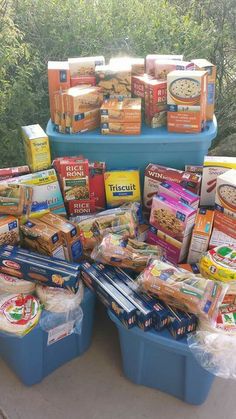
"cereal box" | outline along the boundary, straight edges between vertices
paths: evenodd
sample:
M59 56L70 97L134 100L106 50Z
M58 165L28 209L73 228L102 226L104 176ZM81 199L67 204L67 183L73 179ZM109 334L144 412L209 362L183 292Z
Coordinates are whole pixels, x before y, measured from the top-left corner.
M26 165L24 166L20 166L8 168L4 168L0 169L0 181L8 179L14 177L19 176L30 173L29 167Z
M229 236L236 240L236 219L217 210L215 210L214 221L214 229L215 229L219 232L223 233L224 235Z
M128 63L125 65L111 65L97 66L95 69L96 81L97 85L103 89L104 95L107 95L111 97L131 97L131 67Z
M178 199L185 204L189 205L193 208L198 208L199 202L199 195L193 193L184 188L180 185L176 183L171 181L166 181L168 182L161 182L159 186L158 190L160 194L164 193L164 194Z
M115 98L112 99L109 99L104 101L100 109L101 117L101 123L121 122L128 123L141 123L141 98L125 98L122 101Z
M89 199L89 169L88 160L84 159L83 160L77 159L71 160L73 159L64 160L60 161L60 174L62 182L62 187L64 198L66 201L79 199L84 200Z
M150 80L152 79L150 75L145 74L142 76L132 76L131 85L131 87L132 97L139 98L141 98L141 102L142 110L144 110L145 106L145 87L146 81Z
M182 241L185 236L189 234L192 230L196 216L196 210L189 206L181 202L177 199L164 194L160 194L153 197L150 218L149 222L153 226L164 233L169 235L179 241Z
M159 80L166 80L167 78L167 74L175 70L194 70L195 68L194 64L192 62L173 60L165 60L157 59L154 64L154 66L155 78Z
M25 126L21 127L26 158L27 164L30 168L32 172L36 172L42 170L50 168L51 164L51 159L49 143L48 137L41 127L37 124L33 125Z
M216 186L217 177L224 173L228 170L232 169L236 169L236 157L229 157L205 156L204 160L203 169L202 186L201 190L200 205L205 206L214 206L215 202Z
M14 245L18 243L20 239L19 236L19 227L18 220L16 217L9 215L1 215L0 218L0 246L4 245Z
M182 61L183 59L183 55L164 55L154 54L150 54L146 56L146 73L154 77L155 75L155 61L158 60L173 60Z
M156 128L161 126L166 125L167 96L167 82L164 80L145 80L145 123L153 128Z
M112 207L117 207L125 203L130 202L140 202L141 198L140 185L140 177L139 170L114 170L112 171L107 171L105 174L105 186L107 206L111 208Z
M216 189L215 204L215 208L221 212L234 218L236 218L236 169L232 169L217 177Z
M103 65L105 64L105 60L103 56L96 56L92 57L86 57L70 58L68 59L68 63L70 74L71 77L84 76L94 76L95 74L95 67L98 66Z
M167 107L168 111L167 118L169 132L176 132L187 133L200 132L205 128L206 122L207 79L207 72L203 71L184 71L181 70L177 71L173 71L167 75Z
M198 70L203 71L207 71L208 75L207 92L207 101L206 114L206 118L207 120L211 120L213 119L214 111L215 93L216 73L216 69L215 65L209 62L208 60L204 59L195 59L191 62L195 65L195 69Z
M145 62L144 58L140 58L125 56L123 57L119 57L111 58L109 62L110 65L123 65L129 63L131 66L131 74L135 76L142 76L144 73L145 66Z
M200 208L197 214L193 231L191 240L187 262L190 264L199 262L200 258L201 258L202 254L208 250L209 243L213 226L214 215L214 211L208 210L204 208Z
M111 135L140 135L141 131L141 120L139 123L135 122L136 123L110 122L102 123L101 126L101 133L104 135L110 134Z
M57 91L67 89L70 87L70 80L69 65L67 61L59 62L53 61L49 61L48 64L48 84L49 94L50 108L51 118L54 123L54 117L55 113L54 104L53 94Z

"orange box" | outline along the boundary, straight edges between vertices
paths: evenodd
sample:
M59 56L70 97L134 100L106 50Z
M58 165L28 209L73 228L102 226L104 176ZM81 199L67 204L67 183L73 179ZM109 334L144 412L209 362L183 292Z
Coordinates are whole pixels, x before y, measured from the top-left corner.
M219 231L235 239L236 241L236 219L219 211L215 210L214 224L214 228Z
M213 226L214 215L214 211L205 209L200 207L197 214L190 244L189 248L189 252L187 260L187 263L190 264L199 262L201 255L208 250L208 247L210 239Z
M207 90L207 71L186 71L178 70L170 72L167 76L167 117L168 131L172 132L187 133L200 132L205 128L206 122L206 112Z
M122 101L117 100L119 99L113 98L115 99L109 99L104 101L100 109L101 117L101 123L120 122L129 122L133 123L136 122L141 123L141 98L126 98Z
M54 122L55 109L54 106L54 96L53 96L56 91L67 89L70 87L70 79L69 66L67 61L60 62L54 61L49 61L48 64L48 88L49 92L50 112L52 121Z
M101 126L101 133L105 135L107 134L114 135L139 135L141 132L141 122L139 123L132 123L114 122L108 123L102 123Z
M100 124L100 108L99 108L88 111L80 113L75 115L72 115L68 113L66 115L66 132L69 133L76 133L84 131L95 130L93 129L99 128Z
M83 88L79 87L74 87L67 90L65 99L66 103L65 109L69 114L74 115L84 112L90 111L97 108L101 106L103 100L103 96L100 89L97 87L91 87Z
M85 57L69 58L68 61L69 68L71 77L84 76L94 76L95 74L95 67L100 65L104 65L105 64L105 60L103 56L93 56L91 57Z
M191 62L195 65L195 69L198 70L203 71L207 71L208 75L207 94L206 119L209 120L213 120L215 101L215 94L216 72L216 66L205 59L195 59Z

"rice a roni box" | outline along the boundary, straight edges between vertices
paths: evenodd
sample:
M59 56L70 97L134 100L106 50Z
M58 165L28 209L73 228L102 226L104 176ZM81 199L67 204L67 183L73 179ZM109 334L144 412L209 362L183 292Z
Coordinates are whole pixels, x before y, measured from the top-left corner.
M89 165L87 159L69 159L60 161L60 174L63 193L66 202L67 201L79 199L84 200L89 199Z
M90 57L84 57L70 58L68 59L68 63L70 74L71 77L82 76L94 76L95 74L95 67L100 65L104 65L105 63L105 58L102 56L94 56Z
M141 98L141 102L142 110L144 110L145 106L145 86L147 81L152 80L152 77L146 74L142 75L144 76L132 76L131 83L131 87L132 97L137 98Z
M145 64L146 68L146 73L154 77L155 75L155 62L157 59L164 60L175 60L182 61L183 59L183 55L166 55L154 54L150 54L146 56Z
M173 71L167 75L167 110L168 108L167 120L168 132L195 133L200 132L205 128L206 122L206 112L207 90L207 71L184 71L180 70L178 71Z
M207 100L206 115L206 119L208 120L212 120L213 118L214 112L215 94L216 72L216 66L205 59L195 59L191 62L195 65L195 69L198 70L203 71L207 71L208 75L207 92Z
M153 128L155 128L166 125L167 98L167 82L164 80L146 80L145 83L145 123Z
M232 169L228 171L217 177L216 189L215 206L218 210L236 219L236 169Z
M70 87L70 79L69 66L68 61L56 62L58 61L49 61L48 64L48 85L49 93L50 109L51 119L54 123L54 118L55 112L53 95L56 91L67 89Z

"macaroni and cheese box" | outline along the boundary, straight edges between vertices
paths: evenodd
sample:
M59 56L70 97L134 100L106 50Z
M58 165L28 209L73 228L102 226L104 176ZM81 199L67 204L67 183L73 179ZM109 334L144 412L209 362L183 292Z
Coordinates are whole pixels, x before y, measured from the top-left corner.
M167 97L167 82L164 80L145 80L145 123L153 128L156 128L161 126L166 125Z
M207 89L207 72L203 71L187 70L185 71L179 70L173 71L167 75L167 124L169 132L189 133L200 132L206 127L206 111Z
M32 172L36 172L42 170L50 168L51 164L51 157L50 153L49 140L46 134L38 123L34 125L25 126L21 127L26 160L27 164L30 168Z
M102 123L101 126L101 133L104 135L140 135L141 131L141 121L139 122L132 123L114 122L110 122Z
M217 177L216 189L215 204L215 208L221 212L231 217L236 219L236 169L232 169Z
M56 91L64 90L69 88L70 86L70 79L69 66L68 61L59 62L55 61L49 61L48 64L48 85L49 93L50 109L51 119L54 123L55 113L54 102L54 98L53 96Z
M5 245L14 245L18 243L20 239L19 234L19 225L18 220L16 217L9 215L1 215L0 218L0 246Z
M208 249L210 239L213 226L214 215L214 211L208 210L204 208L200 208L197 214L190 244L188 257L187 262L189 264L198 263L203 253L205 253Z
M213 119L214 111L215 93L216 73L216 66L205 59L196 59L192 60L192 62L195 66L195 70L206 71L207 71L208 76L207 91L207 99L206 114L206 118L207 120L211 120Z
M171 71L178 70L194 70L195 68L194 64L191 62L183 61L179 60L171 60L157 59L154 64L154 66L155 78L159 80L166 80L167 78L167 73L168 75Z
M84 57L70 58L68 59L68 63L70 74L71 77L84 76L94 76L95 74L95 67L97 66L104 65L105 63L105 58L102 56L94 56L90 57Z
M104 101L100 109L101 117L101 123L121 122L124 123L140 123L141 121L141 98L126 98L122 101L115 98L113 99L109 99ZM128 124L129 128L130 124Z
M20 176L30 173L29 167L26 165L24 166L20 166L8 168L4 168L0 169L0 181L8 179L13 177Z
M145 60L144 58L140 58L125 56L118 57L112 58L111 58L109 62L110 65L123 65L129 63L131 66L131 72L132 76L135 75L141 75L141 77L144 73L145 65Z
M166 181L168 182L161 182L159 186L158 191L160 194L164 193L164 194L178 199L185 204L189 205L193 208L198 208L199 204L199 195L195 194L184 188L180 185L176 183L171 181Z
M125 203L130 202L141 202L140 181L140 175L139 170L131 170L114 170L105 172L105 176L104 177L105 181L105 185L106 199L108 208L117 207Z
M128 63L124 65L115 64L111 65L98 66L95 68L96 82L97 86L101 87L105 96L116 97L131 97L131 65Z
M145 64L146 69L146 73L154 77L155 75L155 61L158 60L173 60L182 61L183 59L183 55L166 55L154 54L150 54L146 56Z

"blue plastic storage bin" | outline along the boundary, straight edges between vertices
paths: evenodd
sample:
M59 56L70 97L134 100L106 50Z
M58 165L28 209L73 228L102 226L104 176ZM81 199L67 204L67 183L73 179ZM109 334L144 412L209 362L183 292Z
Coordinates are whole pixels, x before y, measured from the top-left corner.
M91 131L79 134L61 134L55 131L55 127L50 120L45 130L50 140L50 145L53 158L68 155L76 155L81 154L92 161L105 161L108 169L125 168L135 167L140 168L142 174L146 166L150 163L155 163L179 169L183 169L185 164L200 165L203 163L203 158L207 153L212 141L216 137L217 131L217 123L215 117L214 120L208 124L204 132L197 134L185 134L169 133L165 127L153 129L143 125L141 135L129 136L101 135L99 130Z
M47 347L47 342L48 334L41 329L39 325L28 334L22 338L0 336L0 355L25 385L29 386L40 382L45 377L59 367L78 356L82 355L89 347L91 343L92 336L94 315L95 294L86 287L83 301L81 305L83 312L82 330L80 335L73 334Z
M202 368L196 361L188 347L186 339L176 341L172 338L167 330L160 332L150 331L144 332L137 327L128 330L123 325L109 310L108 312L109 316L118 329L119 335L122 358L124 374L134 383L154 388L172 395L190 404L199 405L203 403L206 399L214 379L214 376Z

